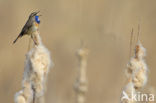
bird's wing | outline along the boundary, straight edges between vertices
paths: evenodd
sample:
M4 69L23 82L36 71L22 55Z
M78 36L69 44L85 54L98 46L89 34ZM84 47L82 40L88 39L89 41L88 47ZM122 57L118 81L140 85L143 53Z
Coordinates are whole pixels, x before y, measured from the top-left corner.
M28 19L26 23L22 29L22 30L20 34L20 35L24 36L23 35L28 33L28 31L32 25L32 23L33 23L31 19Z

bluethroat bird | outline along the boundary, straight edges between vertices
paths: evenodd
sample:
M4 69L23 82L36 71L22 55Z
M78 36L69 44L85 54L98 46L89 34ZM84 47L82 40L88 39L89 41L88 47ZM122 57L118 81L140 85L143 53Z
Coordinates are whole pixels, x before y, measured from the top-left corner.
M17 40L25 35L30 35L36 45L35 39L34 41L32 34L33 35L34 32L38 30L38 27L40 23L39 16L42 16L40 15L36 15L40 12L39 11L37 12L33 12L30 14L28 19L26 23L22 29L22 30L18 36L13 42L13 44L16 43Z

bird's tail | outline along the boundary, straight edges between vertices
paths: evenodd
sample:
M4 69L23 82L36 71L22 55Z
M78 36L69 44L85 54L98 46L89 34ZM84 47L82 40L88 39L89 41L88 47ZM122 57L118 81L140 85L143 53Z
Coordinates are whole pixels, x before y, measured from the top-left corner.
M15 44L17 40L21 37L21 35L17 35L19 36L13 41L13 44Z

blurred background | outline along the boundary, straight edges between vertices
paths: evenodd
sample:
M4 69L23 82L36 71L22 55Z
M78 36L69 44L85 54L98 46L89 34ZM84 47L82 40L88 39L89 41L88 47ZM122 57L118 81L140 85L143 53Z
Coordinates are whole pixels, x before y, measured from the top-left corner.
M17 41L16 45L12 45L13 40L17 37L31 12L36 10L40 10L42 15L41 18L40 31L43 42L50 51L55 65L49 74L47 86L46 99L46 103L75 103L75 94L73 87L77 74L78 64L78 59L75 54L81 45L81 40L83 40L90 52L88 57L87 74L88 82L89 82L87 95L86 96L86 103L115 103L119 102L122 89L125 83L125 76L124 71L129 60L129 43L132 26L134 29L135 39L138 31L137 27L139 23L141 26L140 39L143 45L147 50L147 55L146 59L149 69L148 86L156 87L156 77L155 75L156 71L155 66L156 56L155 51L156 53L156 1L154 0L0 0L0 97L1 103L14 103L14 94L20 90L24 67L25 55L27 53L29 37L25 36Z

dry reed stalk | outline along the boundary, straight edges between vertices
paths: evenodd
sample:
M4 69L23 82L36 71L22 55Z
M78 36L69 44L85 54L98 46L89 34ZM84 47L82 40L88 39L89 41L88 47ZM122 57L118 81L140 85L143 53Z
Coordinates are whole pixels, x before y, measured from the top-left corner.
M74 85L74 87L76 94L76 103L85 103L85 96L88 89L87 84L88 80L87 82L86 71L87 67L87 63L88 49L84 48L82 48L77 51L77 55L79 59L79 61L80 65L79 63L78 75L76 81Z
M130 40L130 47L129 58L131 57L131 53L133 40L133 28L132 28Z
M146 64L144 58L146 54L146 50L145 49L140 42L139 40L135 47L135 53L134 58L133 56L127 66L126 73L127 79L127 83L123 91L127 94L130 99L131 97L132 92L133 94L139 89L143 87L144 87L147 82L147 73L148 69ZM135 103L135 101L126 99L121 99L121 103Z
M43 97L45 90L46 87L45 86L46 81L49 70L52 65L52 62L50 57L50 53L47 48L43 45L38 31L37 30L34 34L34 37L37 43L37 45L36 45L26 54L26 58L24 72L22 84L22 90L17 93L16 92L15 99L15 103L36 103L34 102L40 98L44 98Z

